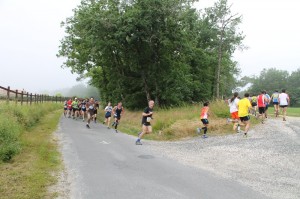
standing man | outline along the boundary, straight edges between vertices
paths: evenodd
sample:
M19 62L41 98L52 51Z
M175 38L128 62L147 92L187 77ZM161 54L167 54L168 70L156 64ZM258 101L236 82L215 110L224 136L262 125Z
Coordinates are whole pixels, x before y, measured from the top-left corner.
M93 118L95 106L94 98L92 96L89 101L86 103L87 111L87 122L86 127L89 128L90 128L89 123L90 125L90 122Z
M153 113L154 101L152 100L151 99L148 103L148 107L145 108L143 113L142 114L142 131L143 132L139 133L138 138L136 141L136 145L142 145L141 141L142 137L146 134L152 133L152 129L151 122Z
M279 113L279 104L278 97L279 99L279 94L278 90L274 90L276 91L272 94L270 101L272 101L274 106L274 111L275 117L278 117Z
M245 93L244 98L239 101L238 104L238 115L242 123L245 124L245 128L244 135L246 138L250 127L250 122L249 109L253 108L252 107L250 102L248 98L249 97L249 93Z
M114 107L112 113L113 111L113 113L115 120L112 125L112 126L116 126L115 127L116 134L118 132L117 129L117 127L121 118L121 116L124 112L124 109L122 105L122 102L120 102L117 104L118 105Z
M286 116L287 106L289 105L290 101L289 95L287 93L286 95L286 90L284 89L282 89L282 93L279 94L279 105L282 110L283 114L283 121L286 121Z

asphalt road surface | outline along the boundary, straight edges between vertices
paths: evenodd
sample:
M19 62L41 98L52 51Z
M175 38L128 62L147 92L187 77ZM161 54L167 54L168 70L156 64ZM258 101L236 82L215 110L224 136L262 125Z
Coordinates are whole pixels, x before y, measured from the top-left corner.
M61 150L67 173L69 193L63 198L93 199L106 198L104 199L125 198L151 198L156 199L163 198L182 199L186 198L205 199L258 199L267 197L237 182L226 179L204 170L182 164L178 161L166 157L145 146L147 143L141 146L134 145L136 138L122 133L117 133L101 124L91 124L91 129L87 129L84 122L63 117L61 119L59 129L57 133L59 137L61 145Z

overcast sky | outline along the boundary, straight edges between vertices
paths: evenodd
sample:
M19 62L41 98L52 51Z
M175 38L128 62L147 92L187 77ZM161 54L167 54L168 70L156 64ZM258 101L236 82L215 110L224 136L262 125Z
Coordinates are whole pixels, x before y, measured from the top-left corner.
M53 90L61 88L70 87L78 83L76 80L77 75L71 74L70 70L60 68L64 59L56 57L60 41L64 35L64 30L60 26L60 22L65 20L65 18L72 15L72 9L77 6L81 0L0 0L0 86L10 86L15 89L24 89L31 92L37 92L47 90ZM243 15L243 21L240 28L246 36L244 43L250 48L243 52L235 52L234 59L239 62L239 66L242 70L242 75L258 75L263 68L268 68L273 67L284 70L294 71L300 68L300 28L299 24L300 14L299 10L300 4L300 0L228 0L233 4L232 9L233 13L239 13ZM196 7L201 8L213 5L214 0L200 0Z

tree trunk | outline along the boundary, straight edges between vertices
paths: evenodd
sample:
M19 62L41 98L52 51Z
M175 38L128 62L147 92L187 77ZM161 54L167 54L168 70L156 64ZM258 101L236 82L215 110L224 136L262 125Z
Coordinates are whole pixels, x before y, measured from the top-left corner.
M150 94L149 89L146 78L144 71L142 71L142 78L144 86L144 91L146 95L147 101L151 100L151 98Z

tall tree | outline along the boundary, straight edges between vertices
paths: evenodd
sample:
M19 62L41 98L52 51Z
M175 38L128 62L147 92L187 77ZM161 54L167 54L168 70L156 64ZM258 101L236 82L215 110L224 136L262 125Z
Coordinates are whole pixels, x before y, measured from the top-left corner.
M241 22L242 17L238 14L231 14L231 6L233 5L228 5L227 0L220 0L214 4L214 7L208 8L206 10L206 16L209 22L211 23L214 34L215 49L217 53L217 66L215 69L214 92L214 96L217 98L220 98L220 91L222 84L222 82L226 82L225 75L222 76L222 73L227 70L235 70L235 63L231 61L231 57L234 52L237 48L242 49L246 47L241 43L244 38L242 32L238 32L238 26Z

